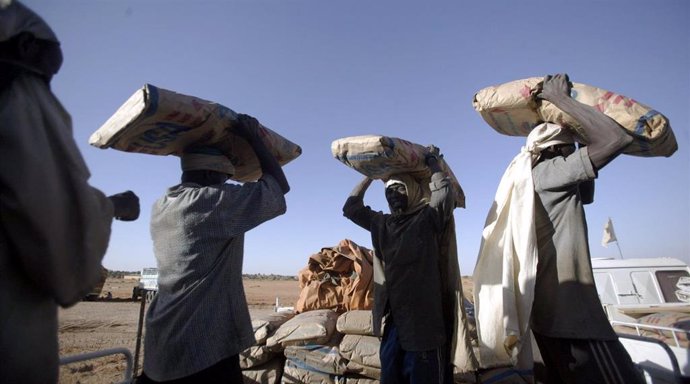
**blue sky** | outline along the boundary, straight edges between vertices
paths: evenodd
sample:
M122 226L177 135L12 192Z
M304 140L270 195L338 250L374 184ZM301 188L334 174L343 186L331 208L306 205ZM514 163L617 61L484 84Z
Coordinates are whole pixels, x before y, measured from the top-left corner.
M461 273L472 274L485 219L504 169L523 144L524 138L503 136L490 128L472 108L473 95L484 87L522 78L565 72L575 81L617 92L654 108L669 117L680 148L671 158L620 157L601 171L596 187L595 203L587 208L592 257L619 257L616 245L600 246L604 223L611 216L624 258L676 256L690 263L690 53L690 3L685 0L555 1L313 1L309 0L241 1L76 1L28 0L24 1L50 24L62 42L65 62L53 81L53 89L73 117L74 134L92 174L91 183L109 195L131 188L141 197L142 216L134 223L115 222L104 264L108 269L135 270L155 264L149 232L150 207L166 188L179 182L179 159L98 149L88 145L88 137L136 90L146 83L218 102L236 111L249 114L302 147L303 155L283 168L293 189L287 196L288 212L246 234L244 273L296 274L313 254L346 238L370 248L370 235L341 216L342 203L361 176L331 157L331 141L351 135L381 134L439 146L467 194L467 208L455 210ZM364 200L375 209L387 210L380 182L373 185Z

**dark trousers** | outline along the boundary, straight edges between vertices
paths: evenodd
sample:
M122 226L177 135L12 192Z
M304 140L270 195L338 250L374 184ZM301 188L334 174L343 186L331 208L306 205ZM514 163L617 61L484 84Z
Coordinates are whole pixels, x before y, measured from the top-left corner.
M626 350L618 340L599 340L554 338L533 333L545 366L543 370L535 370L535 376L537 383L542 384L560 383L575 384L598 384L644 384L644 379L635 366Z
M193 384L202 383L235 384L233 383L242 384L243 378L239 363L239 355L234 355L219 362L203 370L186 377L168 381L160 382L150 379L145 372L134 382L137 384L153 384L157 383L176 384Z
M380 349L381 369L381 384L439 384L452 383L452 371L449 372L450 365L445 356L445 348L440 348L428 351L404 351L399 342L397 329L392 321L386 324L383 338Z

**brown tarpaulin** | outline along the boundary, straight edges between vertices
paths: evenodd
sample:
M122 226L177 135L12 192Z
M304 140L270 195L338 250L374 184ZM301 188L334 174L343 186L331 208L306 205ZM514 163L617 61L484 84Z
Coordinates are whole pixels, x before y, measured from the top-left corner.
M358 245L349 239L343 239L337 246L329 248L322 248L320 252L310 256L307 266L298 273L301 292L295 307L297 313L318 309L332 309L340 312L361 309L371 309L373 305L373 269L372 265L373 251Z

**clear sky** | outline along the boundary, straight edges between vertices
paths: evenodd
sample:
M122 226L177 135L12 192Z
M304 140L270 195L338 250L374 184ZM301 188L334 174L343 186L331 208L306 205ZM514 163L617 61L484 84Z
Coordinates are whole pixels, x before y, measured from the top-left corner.
M104 266L115 270L135 270L155 264L149 232L150 207L166 188L180 182L179 159L89 147L88 138L132 93L146 83L217 102L239 112L249 114L302 147L303 155L284 167L292 189L287 196L288 213L251 231L246 238L244 273L296 274L313 254L346 238L370 248L369 234L342 217L342 203L362 176L331 157L330 142L343 136L381 134L439 146L467 194L467 208L455 210L461 273L472 274L485 219L504 169L524 143L524 138L503 136L489 127L472 107L473 94L488 85L566 71L574 81L621 93L657 110L669 117L680 148L671 158L620 157L601 171L596 187L595 203L586 208L592 257L619 257L616 245L600 246L604 224L611 216L624 258L675 256L690 263L690 3L686 0L550 1L382 1L264 0L228 1L81 1L27 0L23 2L49 22L61 41L65 58L63 67L53 80L53 89L73 117L74 134L92 174L91 183L109 195L131 188L141 197L142 213L138 222L115 222ZM375 183L364 200L377 210L387 210L381 183Z

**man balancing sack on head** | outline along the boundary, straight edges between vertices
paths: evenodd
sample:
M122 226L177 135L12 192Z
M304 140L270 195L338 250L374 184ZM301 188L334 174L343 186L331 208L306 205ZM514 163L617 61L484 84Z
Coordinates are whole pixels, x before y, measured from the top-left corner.
M90 173L73 138L70 116L50 89L50 81L63 63L59 41L51 29L39 16L17 1L0 1L0 383L52 383L58 380L58 306L67 307L83 299L101 279L101 261L107 249L113 219L134 220L139 216L139 200L133 192L126 192L108 197L88 184Z
M558 124L544 123L537 126L530 132L525 146L506 171L499 186L494 206L488 217L475 272L476 312L482 364L507 358L516 358L518 350L529 351L529 328L533 332L545 367L545 371L535 370L536 381L543 383L642 383L641 378L606 317L596 291L591 265L584 205L593 202L594 180L601 169L616 157L632 142L632 138L614 121L596 109L572 99L567 75L546 76L539 97L552 103L580 123L588 145L576 149L575 141L584 141ZM524 364L532 356L521 356Z
M192 148L181 156L182 183L172 187L154 204L151 221L151 231L159 272L159 290L147 312L146 323L144 372L137 382L144 383L173 381L177 383L242 383L242 377L239 364L239 353L255 343L254 336L242 283L242 266L244 246L244 233L261 224L286 212L284 196L290 189L281 167L258 135L258 121L247 115L239 115L235 133L251 145L260 163L262 175L258 181L238 185L225 183L234 170L231 161L216 149L207 147Z
M452 217L455 204L450 181L439 167L437 157L438 149L434 148L426 155L426 163L432 172L430 187L431 193L430 197L425 196L422 187L413 177L406 174L392 175L385 185L385 195L390 208L390 215L374 211L363 203L363 196L373 180L367 177L354 188L343 208L344 216L371 233L377 264L382 265L383 271L382 279L375 277L375 296L373 313L375 334L381 337L382 321L385 325L380 351L382 383L452 383L452 367L450 363L448 340L453 336L444 314L442 273L439 269L441 254L439 241Z

